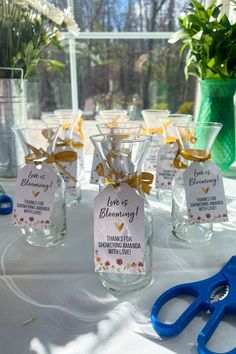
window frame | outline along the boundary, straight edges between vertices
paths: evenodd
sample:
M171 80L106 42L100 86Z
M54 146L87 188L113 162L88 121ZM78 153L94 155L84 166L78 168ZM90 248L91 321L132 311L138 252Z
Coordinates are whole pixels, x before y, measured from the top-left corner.
M72 110L78 110L79 107L78 90L77 67L76 62L76 51L75 49L76 45L76 41L87 39L137 39L170 39L174 32L166 32L161 32L80 32L80 33L77 39L72 35L68 33L65 33L65 37L69 42L70 71L71 81ZM195 96L195 103L194 118L196 118L198 114L200 105L201 98L200 95L199 84L197 84ZM216 2L224 4L222 10L226 12L229 17L230 14L230 10L229 6L230 0L219 0ZM72 14L74 14L74 0L67 0L67 4L71 9ZM209 6L213 0L204 0L204 5Z

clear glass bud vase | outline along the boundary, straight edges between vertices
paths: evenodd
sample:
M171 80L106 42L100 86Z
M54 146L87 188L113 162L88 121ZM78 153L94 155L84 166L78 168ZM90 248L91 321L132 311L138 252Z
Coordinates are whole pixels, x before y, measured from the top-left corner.
M163 127L162 129L163 121L167 120L170 113L168 110L151 110L148 109L141 112L145 122L145 129L144 127L145 134L152 134L152 141L146 156L146 161L145 159L144 166L145 170L149 171L154 174L154 180L152 192L158 196L157 189L156 191L155 184L156 165L157 159L157 155L160 148L163 144Z
M100 110L96 116L95 115L95 119L99 124L102 123L109 123L118 124L123 123L128 121L130 117L126 114L129 113L125 110Z
M28 243L36 246L47 247L55 244L64 238L66 231L66 219L65 196L65 184L55 164L53 163L49 163L50 168L52 168L52 172L56 174L56 187L54 192L53 201L52 214L51 212L50 225L46 228L21 227L21 231ZM25 161L29 160L31 164L35 164L38 169L41 169L41 161L46 162L46 157L53 155L58 134L58 127L56 126L50 128L50 133L45 135L45 126L41 128L32 128L13 126L13 130L20 142L25 156ZM38 153L36 154L29 146L37 149Z
M170 144L170 151L173 147L174 150L174 144L173 144L178 136L177 137L176 127L180 124L184 126L184 125L188 125L192 121L193 117L191 115L185 114L180 114L176 113L174 114L170 114L168 118L169 119L163 119L162 121L163 137L163 146L166 144ZM156 195L157 198L160 202L171 205L172 197L172 184L170 180L167 182L169 183L168 188L164 188L160 185L157 186ZM163 172L163 166L158 166L158 162L157 164L156 171L156 179L158 176L158 172L164 173ZM170 156L170 152L169 150L168 153L168 157ZM171 169L169 169L169 174L171 173ZM174 166L170 163L171 168ZM172 170L172 173L174 173L174 170ZM173 156L173 161L174 159L174 154ZM161 150L159 150L158 155L160 151ZM161 156L159 157L161 160ZM157 160L160 161L159 159Z
M127 181L132 177L137 176L141 176L142 168L146 153L151 141L151 136L142 136L135 138L131 138L123 137L119 134L97 135L91 137L91 140L102 162L104 179L114 186L121 186L126 183L130 185ZM145 274L133 274L125 273L121 274L112 272L100 272L100 278L104 287L110 290L124 293L137 290L145 287L152 281L152 251L153 225L152 214L146 197L140 184L138 184L130 188L135 192L137 196L141 197L144 203L144 250Z
M75 179L74 181L61 171L59 171L63 178L65 182L66 192L66 206L71 207L77 204L81 198L81 182L83 171L82 172L83 164L83 160L80 154L83 154L83 144L80 135L77 134L78 124L78 115L79 113L75 115L71 114L66 115L61 114L61 117L58 112L58 114L43 114L42 119L48 128L49 130L52 125L56 126L56 123L60 127L55 145L55 152L72 150L76 152L77 156L77 160L70 163L65 164L66 169ZM82 113L80 110L80 117Z
M186 169L177 169L177 172L173 180L172 189L172 232L175 237L189 243L199 243L207 241L211 239L213 232L213 227L212 223L193 224L189 221L188 217L185 192L183 174ZM176 126L176 136L178 136L177 140L183 150L194 149L197 153L197 150L203 150L207 153L210 153L213 144L222 126L220 123L193 123L186 125L180 125ZM183 162L187 167L191 165L191 160L183 160ZM202 162L198 163L202 165Z
M54 111L55 115L59 118L61 124L63 124L63 121L70 120L73 122L70 129L70 136L75 142L79 142L83 144L85 140L85 136L83 130L83 125L82 110L79 109L74 111L75 110L66 109L62 109L60 110L56 110ZM84 163L84 149L85 148L81 147L79 148L75 148L75 149L77 153L77 179L79 183L83 180L85 174Z
M101 123L96 125L98 129L101 134L113 134L120 135L121 140L122 139L135 139L138 135L139 134L141 129L141 125L139 124L127 122L116 124L118 123L111 122L109 123L104 123L106 124ZM103 182L103 178L100 178L99 185L99 191L102 191L105 187L104 183ZM104 168L106 168L105 165Z

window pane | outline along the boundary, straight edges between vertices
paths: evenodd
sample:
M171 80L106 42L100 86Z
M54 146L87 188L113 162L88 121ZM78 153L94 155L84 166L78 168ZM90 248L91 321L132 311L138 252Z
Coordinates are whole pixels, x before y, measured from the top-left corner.
M174 31L176 28L178 23L177 18L180 13L186 6L189 2L189 0L112 0L74 0L74 11L75 17L82 31L147 31ZM61 4L61 0L56 3Z
M56 109L60 108L64 108L71 107L71 89L70 70L70 66L69 49L68 40L66 40L61 43L61 50L51 48L44 54L48 58L57 60L64 64L63 75L55 71L51 71L49 67L41 66L39 68L37 77L29 80L28 85L28 100L29 118L35 119L39 118L42 112L50 112Z
M191 77L186 81L184 75L184 59L179 57L179 49L178 45L170 45L167 40L143 40L145 39L117 40L89 40L77 41L76 48L78 79L79 105L85 112L87 119L92 119L94 116L94 112L100 109L123 108L128 109L130 114L133 119L140 119L140 111L145 108L164 109L168 109L173 112L192 113L195 91L195 80Z

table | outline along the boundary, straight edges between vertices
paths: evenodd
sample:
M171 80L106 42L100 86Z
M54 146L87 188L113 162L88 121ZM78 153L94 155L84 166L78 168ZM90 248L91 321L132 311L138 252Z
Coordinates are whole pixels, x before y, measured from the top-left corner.
M170 235L170 206L159 203L151 196L150 201L154 217L153 282L151 286L139 292L125 296L114 295L105 290L99 282L98 275L93 272L93 201L99 188L89 184L87 180L83 183L83 191L81 203L67 212L68 233L63 241L58 245L45 249L28 245L20 234L20 230L10 226L10 217L1 215L0 225L0 354L25 354L29 353L46 354L153 354L197 354L196 338L208 317L204 314L194 319L178 337L163 340L156 335L149 320L151 306L157 297L165 290L179 283L200 280L216 273L222 266L236 251L236 181L225 178L225 185L230 222L216 225L213 237L209 244L191 246L176 240ZM209 349L216 351L225 351L233 348L235 344L235 321L232 316L228 324L224 322L215 333L214 339L209 342ZM189 302L185 299L168 305L162 309L161 316L167 316L173 322ZM13 196L14 181L1 180L6 192ZM24 322L36 317L37 318L24 326Z

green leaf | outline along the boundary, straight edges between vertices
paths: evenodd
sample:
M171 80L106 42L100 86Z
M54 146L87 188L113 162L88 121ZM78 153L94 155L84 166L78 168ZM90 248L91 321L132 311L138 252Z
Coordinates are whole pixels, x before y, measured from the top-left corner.
M220 21L220 25L221 24L225 27L229 29L231 26L231 24L226 14L224 14L221 19Z
M189 42L190 41L186 41L182 46L180 50L180 56L182 56L185 49L190 45Z
M41 61L45 64L46 69L49 71L54 71L52 70L59 72L60 76L61 75L63 74L64 64L61 62L57 60L54 60L46 59Z
M171 38L170 43L174 43L178 41L182 41L182 45L180 48L180 55L186 55L185 75L197 75L204 79L207 78L229 78L235 75L236 49L236 23L231 24L227 16L223 15L220 19L220 12L222 8L222 4L217 5L217 1L213 0L210 6L206 10L200 1L192 0L187 9L187 13L179 19L180 30ZM233 9L236 10L236 0L228 0L233 5ZM188 50L184 50L188 47Z
M207 66L210 68L214 67L215 63L215 58L211 58L209 62L208 60Z
M215 7L212 13L212 16L217 19L220 13L220 8L219 7Z
M196 9L200 10L204 10L205 12L205 9L203 5L197 1L193 0L191 1L193 5L194 5Z
M54 60L50 60L50 63L55 67L59 69L63 69L64 68L64 64L61 62L57 60L53 59Z
M201 40L203 32L203 30L202 30L198 32L197 32L192 38L196 40Z
M168 43L172 43L171 44L175 43L180 40L183 39L187 38L188 36L185 30L183 29L178 30L175 34L174 32L174 34L168 41Z
M197 15L193 14L189 14L187 17L190 23L201 28L202 26L202 22L201 17L200 19Z

